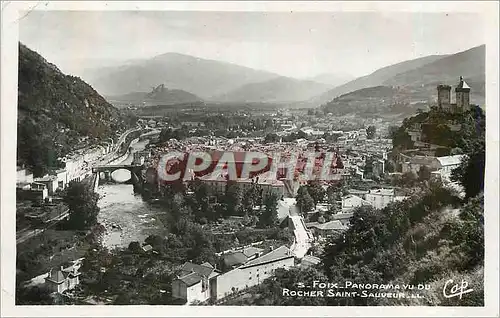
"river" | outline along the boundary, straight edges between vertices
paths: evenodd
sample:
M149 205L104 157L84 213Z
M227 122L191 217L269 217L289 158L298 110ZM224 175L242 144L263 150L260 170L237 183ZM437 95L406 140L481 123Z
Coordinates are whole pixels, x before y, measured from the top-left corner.
M134 194L133 185L116 183L118 184L107 184L98 186L98 193L100 197L98 204L100 210L97 221L106 227L106 232L102 240L102 245L111 249L115 247L127 247L131 241L143 242L145 238L152 234L165 235L166 231L165 227L157 217L163 213L160 207L151 204L142 200L142 197L138 194ZM131 164L133 159L133 153L144 149L149 140L139 141L136 140L131 143L132 150L126 159L121 162L113 162L113 164ZM130 172L126 170L117 170L112 175L113 179L119 181L127 181L130 177Z

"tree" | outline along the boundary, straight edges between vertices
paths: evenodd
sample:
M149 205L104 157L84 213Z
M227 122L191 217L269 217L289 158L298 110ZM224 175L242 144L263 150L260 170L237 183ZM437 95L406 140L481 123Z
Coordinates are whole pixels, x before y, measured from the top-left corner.
M17 288L15 293L16 299L16 305L52 305L54 301L51 296L51 292L46 285L37 286L22 288Z
M296 268L285 270L280 268L275 271L275 277L267 279L255 289L258 289L253 295L258 295L254 300L256 305L265 305L284 306L288 305L299 306L317 306L326 305L325 298L323 297L295 297L283 295L283 291L286 289L291 290L297 290L298 284L306 286L300 290L315 290L316 288L312 286L314 281L326 282L327 280L323 273L313 268L302 269Z
M373 139L375 136L376 131L376 127L372 125L370 125L366 130L368 140L369 139Z
M390 139L394 139L399 130L399 127L397 126L389 126L388 131L388 135Z
M217 217L214 210L209 202L210 191L209 186L197 179L191 184L191 188L194 193L193 200L191 200L191 208L193 211L196 219L200 222L204 217L207 221L209 220L214 221Z
M116 305L128 305L132 304L130 295L125 291L124 291L120 293L114 301L113 304Z
M274 193L269 193L264 199L264 205L265 207L260 216L258 224L261 227L271 227L277 224L278 221L277 212L278 196Z
M279 136L275 133L269 133L265 136L264 141L264 143L274 143L279 141Z
M452 238L456 245L460 247L468 257L467 267L470 269L479 264L483 264L484 258L484 195L478 195L470 200L461 210L460 215L461 222L454 225L452 229Z
M385 160L385 170L386 172L391 173L395 172L395 166L393 162L394 161L389 160Z
M428 180L431 178L431 172L429 168L427 166L423 165L422 165L419 170L418 173L418 177L419 181L423 181Z
M452 180L457 181L462 185L465 190L465 194L467 199L475 196L484 191L484 181L485 153L484 148L479 148L471 154L467 155L461 162L459 167L452 171Z
M309 193L306 186L300 186L298 190L296 198L297 205L302 213L305 213L311 211L314 207L314 201L310 194Z
M415 185L416 179L415 175L414 173L410 171L403 174L400 179L400 183L401 185L411 187Z
M397 130L391 132L392 134L392 138L391 136L393 146L394 148L398 148L402 150L415 148L414 147L414 143L411 139L410 135L406 132L404 127L402 127Z
M364 178L365 178L369 179L373 177L373 158L371 157L367 157L365 161L364 172Z
M473 107L469 113L465 115L468 119L462 125L461 138L457 146L461 148L464 152L465 156L461 162L459 167L452 172L452 180L457 181L462 185L465 190L466 198L468 199L476 196L484 190L485 148L485 118L484 113L480 107Z
M260 192L257 185L253 184L245 190L244 193L242 200L242 206L244 213L242 214L247 215L253 215L253 209L256 205L260 205L262 200L262 195L261 197Z
M321 184L315 181L310 181L307 186L307 190L314 202L314 206L316 206L319 202L323 201L325 196L326 192L321 185Z
M140 243L136 241L132 241L129 245L128 248L131 252L136 253L142 252L142 249Z
M83 230L88 229L97 223L97 216L99 212L99 208L97 204L99 197L90 187L80 182L70 182L69 186L64 197L64 202L69 206L69 215L68 226L74 229Z
M225 213L226 216L237 215L241 215L241 204L242 200L241 189L239 185L235 181L229 180L226 184L226 189L224 197L224 203L226 208Z

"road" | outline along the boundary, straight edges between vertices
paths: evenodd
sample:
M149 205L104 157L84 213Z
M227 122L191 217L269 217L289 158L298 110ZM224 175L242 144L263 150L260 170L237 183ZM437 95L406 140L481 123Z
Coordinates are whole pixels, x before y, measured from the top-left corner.
M308 232L303 221L302 217L297 215L289 215L292 222L294 235L295 235L295 241L291 248L291 249L295 256L300 259L304 257L311 246L310 241L310 237Z
M133 132L138 131L143 129L135 127L130 129L126 131L122 134L112 150L102 158L98 161L93 164L94 165L104 165L106 164L115 158L119 155L118 153L120 150L121 146L125 141L128 135Z

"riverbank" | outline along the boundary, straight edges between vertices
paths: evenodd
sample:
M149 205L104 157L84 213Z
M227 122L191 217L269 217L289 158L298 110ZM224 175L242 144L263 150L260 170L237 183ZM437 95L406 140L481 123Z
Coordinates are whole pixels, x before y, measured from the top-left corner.
M164 213L161 208L150 203L144 201L140 195L134 193L133 185L123 184L106 184L98 187L98 193L100 197L98 204L100 211L98 217L98 222L104 226L106 231L102 238L102 245L111 249L117 247L126 247L133 241L143 242L151 234L166 235L166 227L160 220L159 215ZM143 139L137 138L131 141L129 149L126 154L112 161L108 164L132 164L134 153L144 150L149 141L148 139ZM117 170L111 176L116 180L125 180L130 177L130 172L123 170Z

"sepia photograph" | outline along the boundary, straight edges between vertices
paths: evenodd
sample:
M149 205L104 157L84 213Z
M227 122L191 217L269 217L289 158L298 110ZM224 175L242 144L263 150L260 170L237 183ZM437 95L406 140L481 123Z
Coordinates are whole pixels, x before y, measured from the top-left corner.
M498 157L490 162L490 153L498 153L498 50L487 29L498 42L498 28L494 31L485 10L452 10L453 1L443 10L429 11L423 3L414 10L393 11L338 3L330 9L288 9L285 2L274 11L254 2L198 8L193 1L172 6L139 7L139 2L123 4L73 2L71 7L49 1L25 4L15 17L15 37L9 37L9 78L2 72L2 117L9 113L8 128L2 119L2 195L2 230L7 227L16 237L2 235L2 291L7 274L12 307L63 308L71 316L99 306L119 307L126 316L128 306L159 305L193 309L227 307L236 315L251 314L251 308L291 306L326 308L321 313L331 313L331 307L467 307L498 316L498 303L487 303L487 292L498 298ZM138 315L148 314L148 307L135 307ZM2 43L2 68L8 56ZM498 3L478 3L498 10ZM10 3L2 2L2 16ZM4 148L5 137L13 147Z

